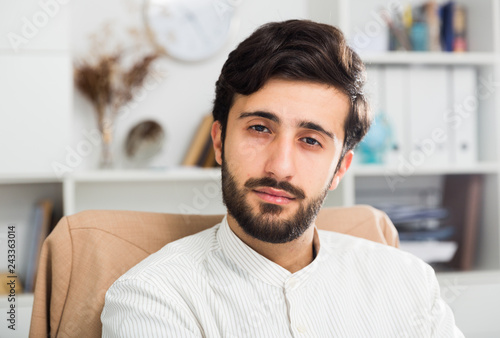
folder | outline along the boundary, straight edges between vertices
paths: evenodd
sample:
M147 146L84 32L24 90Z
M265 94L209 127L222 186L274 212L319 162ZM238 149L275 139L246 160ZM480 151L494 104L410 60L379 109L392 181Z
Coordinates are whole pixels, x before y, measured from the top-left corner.
M449 72L445 66L416 66L409 69L409 85L410 93L409 97L410 135L411 148L408 160L411 165L416 168L423 167L431 167L444 166L450 164L450 132L446 123L445 116L449 108L451 95L449 85Z
M405 66L390 66L384 68L383 79L384 88L383 93L383 107L389 122L392 127L392 134L393 140L391 149L389 151L387 161L388 165L395 165L401 161L401 157L407 157L409 153L409 140L407 136L409 131L408 120L408 103L409 89L408 84L409 68Z
M472 66L456 66L451 68L450 79L453 94L452 103L452 107L446 118L450 128L450 137L452 146L451 151L451 159L453 163L466 165L476 163L478 156L477 134L478 120L477 81L476 69Z
M383 85L380 80L383 69L381 66L366 66L367 79L365 89L366 95L370 103L370 107L374 116L379 113L383 108L381 105L380 99L381 93L383 89Z
M365 91L368 99L370 103L371 109L374 115L378 114L383 108L380 101L381 93L383 90L383 85L381 82L381 73L383 72L383 68L380 66L366 66L367 74L367 82L365 87Z

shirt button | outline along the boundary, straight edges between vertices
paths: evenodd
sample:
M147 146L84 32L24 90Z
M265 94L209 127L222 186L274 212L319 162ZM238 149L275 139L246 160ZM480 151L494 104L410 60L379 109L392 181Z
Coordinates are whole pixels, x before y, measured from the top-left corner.
M297 331L300 333L305 333L307 330L305 326L303 325L298 325L297 327Z

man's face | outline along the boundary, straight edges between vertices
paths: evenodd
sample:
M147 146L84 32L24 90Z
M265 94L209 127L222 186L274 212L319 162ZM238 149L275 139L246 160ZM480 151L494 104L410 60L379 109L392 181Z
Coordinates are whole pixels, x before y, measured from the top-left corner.
M300 237L314 220L328 191L335 189L351 162L352 152L347 153L339 170L335 171L341 153L344 136L344 124L350 108L348 97L334 88L326 85L308 82L271 79L259 91L247 96L237 95L228 117L224 147L222 147L220 125L216 121L212 130L217 160L222 166L222 178L223 198L229 213L247 234L262 241L273 243L285 243Z

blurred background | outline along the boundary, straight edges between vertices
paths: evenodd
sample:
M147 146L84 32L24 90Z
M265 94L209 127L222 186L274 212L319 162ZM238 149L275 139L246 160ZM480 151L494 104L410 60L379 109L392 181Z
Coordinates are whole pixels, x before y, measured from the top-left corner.
M262 23L296 18L310 19L338 26L364 61L368 72L367 91L375 118L374 126L356 150L356 162L337 190L330 192L324 206L372 205L385 210L400 232L401 249L414 253L436 268L443 297L453 309L459 327L469 337L500 337L500 214L499 154L500 102L500 0L426 1L334 0L150 0L69 1L65 0L15 1L0 0L0 253L0 271L9 276L8 239L16 238L15 266L19 337L27 336L37 260L41 243L62 216L88 209L113 209L179 213L224 214L220 191L220 174L214 160L209 133L214 86L228 53ZM8 288L0 298L0 308L8 309ZM13 336L7 325L1 325L0 336Z

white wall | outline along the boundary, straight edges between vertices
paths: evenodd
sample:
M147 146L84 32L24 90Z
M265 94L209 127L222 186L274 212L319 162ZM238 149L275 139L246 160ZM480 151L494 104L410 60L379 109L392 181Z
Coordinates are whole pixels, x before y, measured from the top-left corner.
M306 16L306 1L264 0L255 0L251 1L243 1L237 12L238 27L235 33L222 51L208 61L186 64L164 58L158 64L165 76L164 80L154 81L159 85L154 89L146 92L146 96L118 120L115 147L116 159L118 163L123 162L124 158L122 150L126 134L138 121L148 118L153 118L161 123L165 129L167 137L164 149L155 161L157 166L174 166L180 164L203 115L210 112L214 94L214 86L227 55L242 39L250 34L256 27L264 22L292 18L302 18ZM102 1L91 0L72 2L72 50L75 57L79 57L86 52L88 34L96 31L101 23L113 19L117 25L143 27L140 13L142 1L126 1L110 0L103 5ZM83 138L82 129L87 131L95 127L95 121L91 107L79 94L75 93L73 116L74 121L72 141L75 145ZM79 169L86 169L94 167L98 161L99 151L94 151Z
M0 0L0 160L0 173L26 172L53 172L52 166L55 161L68 166L67 155L86 139L85 132L90 132L97 127L92 106L73 88L71 63L76 59L86 57L90 54L89 35L100 31L106 22L112 23L117 31L143 27L141 12L143 0L109 0L105 1L89 0L28 0L16 1ZM122 150L125 136L129 129L139 121L148 118L153 118L162 124L167 134L165 147L153 164L160 166L174 166L180 164L202 116L211 110L215 82L228 53L244 38L262 23L293 18L305 18L307 14L307 1L264 0L242 1L237 11L238 28L221 52L207 61L190 64L184 64L164 57L157 65L165 73L165 78L157 80L158 85L149 91L118 119L115 141L115 158L119 168L124 161ZM91 144L91 150L74 169L79 170L94 169L98 164L100 148ZM12 33L24 39L15 53L13 49Z
M69 50L69 8L57 4L47 7L48 14L40 6L38 1L30 0L16 1L0 0L0 173L21 172L49 172L51 160L62 155L62 150L69 139L69 128L71 112L72 80L71 60Z

